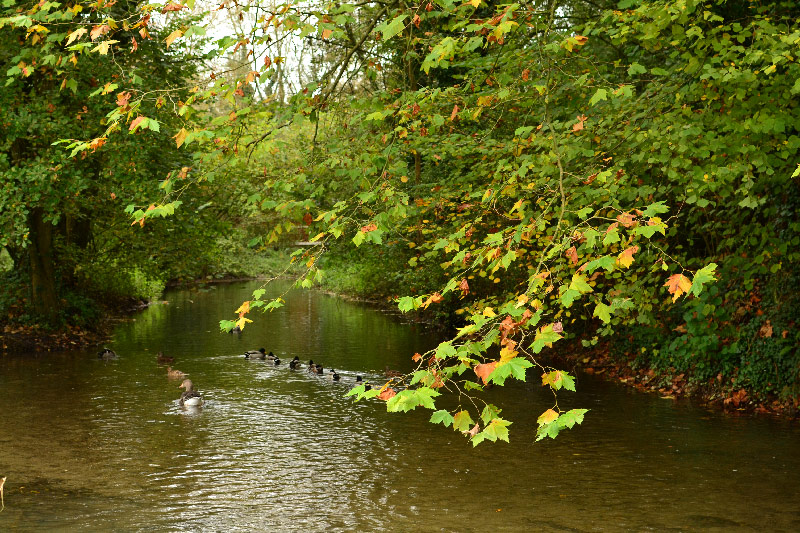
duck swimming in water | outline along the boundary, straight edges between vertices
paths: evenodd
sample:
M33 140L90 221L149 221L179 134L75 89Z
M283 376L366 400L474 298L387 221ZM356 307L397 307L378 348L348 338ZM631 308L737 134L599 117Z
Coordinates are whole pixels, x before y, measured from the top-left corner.
M160 364L170 364L174 362L174 357L166 356L162 353L164 352L159 351L157 355L157 363Z
M311 373L315 372L315 368L316 366L313 361L314 360L309 360L308 363L307 371Z
M266 351L263 347L258 350L251 350L244 353L244 359L252 359L265 360L267 356L266 355Z
M107 348L102 348L104 349L99 352L98 353L98 358L101 359L105 360L114 359L118 357L116 353L113 351Z
M181 371L176 369L172 370L171 366L167 366L167 377L170 379L181 379L186 377L185 373Z
M333 369L331 369L332 374L329 374L329 375L333 382L334 381L339 381L340 379L340 375Z
M293 370L297 369L300 363L299 357L295 356L292 361L289 362L289 368Z
M201 395L193 389L193 384L191 380L185 379L178 388L184 388L185 390L181 395L178 403L182 406L201 406L203 402Z

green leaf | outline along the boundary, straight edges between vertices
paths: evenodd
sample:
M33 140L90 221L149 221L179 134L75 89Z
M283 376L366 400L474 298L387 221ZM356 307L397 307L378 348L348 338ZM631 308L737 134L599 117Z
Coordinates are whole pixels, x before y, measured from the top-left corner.
M573 274L571 282L569 286L569 290L573 290L577 291L582 294L594 291L593 290L592 287L588 284L586 276L577 272Z
M633 62L630 66L628 70L628 74L631 76L638 74L646 73L647 69L643 66L637 62Z
M703 289L703 285L716 280L715 271L717 267L717 263L710 263L710 264L697 271L694 275L690 291L695 296L699 296Z
M448 411L444 410L438 410L431 415L430 422L436 424L440 423L447 427L453 424L454 418Z
M601 319L604 323L608 324L611 320L611 307L610 307L602 302L598 302L594 310L593 315Z
M484 429L481 434L485 435L485 438L491 441L502 440L508 443L508 426L512 424L512 422L499 418L494 418Z
M377 30L381 31L383 40L386 41L402 31L404 27L403 21L407 18L408 14L403 14L396 17L389 22L385 22L378 27Z
M648 217L652 217L658 214L664 213L668 212L669 209L662 200L649 205L643 212L643 216Z
M459 431L469 431L474 424L474 422L467 411L459 411L454 417L453 426L454 430Z
M599 88L592 97L589 102L590 105L594 106L597 102L607 100L607 90L603 88Z

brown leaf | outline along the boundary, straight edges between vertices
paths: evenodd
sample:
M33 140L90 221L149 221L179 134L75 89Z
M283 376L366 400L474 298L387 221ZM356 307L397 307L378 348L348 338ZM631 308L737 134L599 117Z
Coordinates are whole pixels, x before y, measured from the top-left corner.
M767 320L765 324L760 328L759 332L759 336L763 338L768 338L772 337L773 333L773 328L769 320Z
M93 41L109 32L111 28L105 24L97 25L93 27L90 33L90 37L92 41Z
M364 233L368 233L377 230L377 225L374 223L370 223L370 224L363 226L360 231Z
M467 432L464 433L470 437L470 438L475 436L480 430L480 428L479 423L477 423Z
M584 129L584 123L587 119L588 118L584 115L580 115L576 117L578 121L573 125L572 130L574 132L578 132Z
M530 70L528 69L524 69L522 72L522 79L523 81L527 81L529 80Z
M450 120L452 121L456 119L459 109L460 108L456 105L455 104L451 113Z
M412 19L412 23L413 23L415 27L419 28L421 20L421 19L418 14L415 14L413 18Z
M627 228L635 225L636 218L633 214L625 212L627 213L622 213L617 216L617 221L622 225Z
M129 130L130 131L134 131L141 123L146 117L142 116L138 116L131 124Z
M579 46L583 46L588 41L588 37L580 35L578 35L574 37L576 41Z
M462 297L467 295L468 293L469 295L469 286L468 282L466 278L464 278L461 282L459 286L459 290L460 289L462 293Z

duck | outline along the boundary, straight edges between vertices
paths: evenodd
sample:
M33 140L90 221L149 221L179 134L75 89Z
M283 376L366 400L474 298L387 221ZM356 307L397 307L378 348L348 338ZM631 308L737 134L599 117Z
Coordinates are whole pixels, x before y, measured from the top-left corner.
M308 364L307 371L311 373L315 372L315 368L316 366L313 361L313 360L309 359Z
M99 353L98 351L98 359L108 360L110 359L114 359L118 357L116 353L113 351L109 349L104 347Z
M242 330L241 330L240 326L236 325L233 329L231 329L229 333L234 335L238 335L241 334Z
M185 379L178 388L182 388L186 390L181 395L178 403L182 406L201 406L203 402L201 395L193 389L193 384L191 380Z
M402 377L404 374L402 372L395 370L389 369L387 365L385 368L385 375L388 377Z
M293 370L297 369L300 363L299 357L295 356L289 363L289 368Z
M340 375L333 369L331 369L331 374L329 374L330 379L333 381L339 381L340 379Z
M354 387L358 387L359 386L364 385L364 390L367 391L371 390L371 386L363 381L362 376L358 375L357 374Z
M273 360L277 358L277 357L271 350L267 355L266 357L270 360Z
M176 369L172 369L172 367L168 365L167 370L167 377L170 379L178 379L185 378L187 374L181 371Z
M314 368L314 372L319 375L323 375L324 373L324 368L322 365L318 364L316 364Z
M275 357L273 361L274 365L277 366L281 364L281 360L277 357Z
M157 363L160 364L170 364L174 362L174 357L166 356L162 353L164 352L159 351L157 355Z
M251 350L244 353L244 359L253 359L266 360L266 351L263 347L258 350Z

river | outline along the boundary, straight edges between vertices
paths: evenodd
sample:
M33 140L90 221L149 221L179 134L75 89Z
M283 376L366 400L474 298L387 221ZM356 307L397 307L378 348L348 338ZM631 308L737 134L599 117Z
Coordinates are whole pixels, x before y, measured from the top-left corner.
M344 396L358 375L380 384L385 366L410 371L412 354L437 345L440 336L367 306L312 291L289 291L284 308L254 318L240 337L219 332L217 323L250 296L257 283L240 283L168 292L165 300L120 323L109 345L120 358L104 362L93 352L6 355L0 358L0 475L6 475L4 511L0 512L0 531L396 531L435 532L622 531L800 531L800 430L796 422L763 417L738 416L641 393L579 373L576 393L560 393L561 408L591 408L583 425L561 434L555 441L534 442L537 416L552 405L552 397L531 370L526 384L514 381L486 392L512 422L510 443L472 445L458 433L427 423L430 411L391 415L379 401L353 402ZM181 392L155 359L159 350L177 359L173 366L188 373L207 402L201 409L185 410L176 403ZM338 383L287 368L293 355L335 368L343 378ZM283 365L243 360L242 351L263 347L281 356Z

